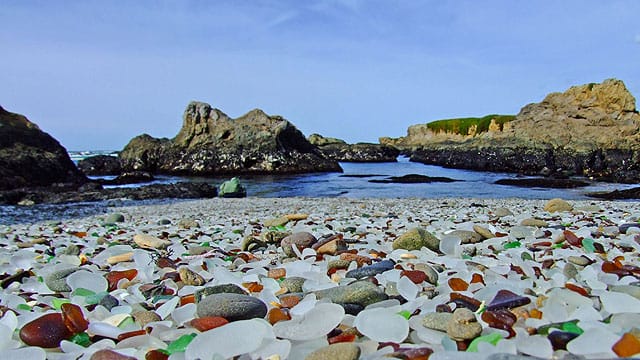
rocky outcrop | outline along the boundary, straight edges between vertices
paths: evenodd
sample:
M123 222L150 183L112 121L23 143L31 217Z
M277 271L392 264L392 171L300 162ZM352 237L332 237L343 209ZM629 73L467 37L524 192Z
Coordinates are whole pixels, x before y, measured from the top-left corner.
M560 174L564 176L579 175L620 182L635 182L640 180L640 116L635 107L635 100L621 81L611 79L599 84L590 84L572 87L565 92L549 94L542 102L524 106L517 116L502 128L457 140L450 138L440 141L434 138L421 140L413 131L405 138L392 140L402 146L411 147L411 160L420 162L450 167L494 171L504 171L528 174Z
M86 177L80 173L70 158L64 147L56 140L22 115L9 112L0 107L0 190L6 190L27 187L49 186L53 185L62 186L78 186L87 181Z
M400 153L398 149L386 145L369 143L363 143L349 144L340 139L325 137L318 134L312 134L309 138L309 142L317 146L320 150L327 158L343 162L395 162Z
M280 116L270 116L259 110L253 110L238 119L232 119L219 110L201 102L190 102L183 115L183 126L174 139L157 139L145 134L132 139L118 155L125 171L138 170L167 174L190 175L259 174L266 173L296 173L342 171L338 163L325 157L316 146L312 145L294 125Z
M118 175L122 173L122 168L120 164L120 161L117 157L109 155L98 155L90 157L78 161L77 166L84 174L89 175L95 175L99 176L104 175Z

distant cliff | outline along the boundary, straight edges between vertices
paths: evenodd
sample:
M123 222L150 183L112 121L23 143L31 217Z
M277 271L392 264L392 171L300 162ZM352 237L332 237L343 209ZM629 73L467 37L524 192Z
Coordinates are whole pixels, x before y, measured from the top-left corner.
M468 126L466 134L444 131L435 131L426 124L410 127L406 137L395 139L381 139L381 143L392 144L409 153L414 161L451 167L495 171L508 171L528 174L547 173L557 173L565 175L581 175L610 180L634 182L640 179L640 116L636 108L635 99L620 80L610 79L600 84L594 83L572 87L563 93L551 93L540 102L527 105L513 118L500 124L500 116L490 121L486 132L480 132Z
M324 137L318 134L311 134L308 139L310 143L317 146L326 157L337 161L346 162L395 162L401 152L394 147L380 144L368 143L363 143L349 144L340 139L328 137Z
M221 111L203 102L190 102L183 115L183 126L174 139L159 139L143 134L131 140L119 154L122 167L125 171L142 170L157 173L191 175L255 174L266 173L296 173L342 171L338 163L325 157L316 146L312 145L292 123L279 116L270 116L258 109L252 111L236 119L232 119Z

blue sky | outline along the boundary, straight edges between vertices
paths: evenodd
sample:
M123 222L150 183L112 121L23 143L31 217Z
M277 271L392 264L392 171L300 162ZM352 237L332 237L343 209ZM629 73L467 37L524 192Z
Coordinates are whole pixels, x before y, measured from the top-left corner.
M573 85L600 81L613 77L622 79L635 97L640 96L640 1L523 1L515 0L493 1L294 0L234 1L37 1L3 0L0 4L0 103L5 109L25 115L71 150L90 149L122 149L131 138L145 132L157 137L174 137L182 123L182 112L191 99L207 102L235 118L255 108L286 117L308 136L314 132L355 142L364 141L377 142L378 136L403 136L408 126L443 118L517 112L525 104L542 100L548 92L563 91Z

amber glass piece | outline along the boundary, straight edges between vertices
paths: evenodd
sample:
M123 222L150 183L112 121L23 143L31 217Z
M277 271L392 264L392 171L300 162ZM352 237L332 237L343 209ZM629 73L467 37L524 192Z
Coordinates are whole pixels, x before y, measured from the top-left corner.
M222 317L212 316L210 317L204 317L192 319L189 324L193 327L202 332L215 328L222 326L228 323L229 321Z
M467 308L472 311L477 311L481 304L479 300L460 294L461 293L452 292L450 295L450 301L455 303L459 307L463 307Z
M462 279L456 277L448 279L448 284L451 289L455 291L465 291L468 289L469 285L467 282Z
M89 323L84 317L82 310L79 306L71 303L65 303L61 305L62 317L64 322L68 329L72 334L76 334L84 331L88 329Z
M483 312L481 316L482 320L486 322L490 327L504 330L509 332L509 338L515 336L515 332L512 327L517 320L516 316L508 310L504 309L498 309L500 310L488 311Z
M584 296L588 296L589 294L587 290L577 285L570 283L565 283L565 288L569 290L573 291L579 294Z
M582 247L582 238L579 237L571 231L569 230L564 230L563 233L564 236L566 241L573 246Z
M263 285L257 282L244 282L246 283L242 283L242 286L246 288L249 292L253 293L256 292L260 292L264 288Z
M633 355L640 354L640 340L631 333L626 333L613 345L612 349L618 356L623 357L628 357Z
M26 344L30 346L35 346L45 348L53 348L58 347L61 341L69 338L73 335L66 326L61 313L51 313L42 316L24 325L19 332L20 339Z
M267 315L268 320L272 325L280 321L284 321L292 319L288 312L282 309L277 308L273 308L271 309L270 309Z
M131 281L137 276L138 272L136 269L129 269L131 270L117 271L112 271L108 273L105 277L108 282L109 291L117 290L117 285L119 281L125 278Z
M329 344L332 344L346 342L354 342L356 338L356 334L345 333L343 333L329 338L328 341Z
M119 334L117 338L118 341L121 341L128 338L136 336L145 335L147 334L147 331L144 329L140 329L142 330L136 330L123 333Z
M181 297L180 300L180 306L182 306L191 303L195 303L195 295L193 294L189 294L191 295L186 295Z
M484 285L484 280L482 275L477 273L474 273L472 276L471 283L480 283Z
M542 318L543 313L540 310L536 309L531 309L529 313L531 318L539 319L543 319Z
M149 350L145 355L145 360L167 360L169 357L169 355L156 349L152 349L154 350Z
M270 278L277 279L284 278L286 275L286 269L282 268L274 268L276 269L272 269L268 270L268 272L267 276Z

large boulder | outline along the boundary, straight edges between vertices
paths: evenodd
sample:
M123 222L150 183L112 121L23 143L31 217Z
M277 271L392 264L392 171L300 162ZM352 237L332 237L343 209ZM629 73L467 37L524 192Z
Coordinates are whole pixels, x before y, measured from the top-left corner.
M122 169L120 163L120 161L117 157L109 155L98 155L90 157L78 161L77 166L84 174L89 175L119 175Z
M573 87L562 93L550 93L542 102L527 105L511 120L482 133L445 137L424 136L417 127L411 127L407 137L398 139L385 139L385 143L395 145L410 153L413 161L450 167L494 171L504 171L521 173L570 176L575 175L615 181L636 182L640 179L640 116L635 106L635 100L621 80L609 79L600 84L589 84Z
M320 150L327 158L343 162L395 162L400 153L399 150L393 147L380 144L368 143L347 144L344 140L328 137L324 137L318 134L313 134L308 137L310 143L317 146Z
M86 178L75 166L64 147L56 140L22 115L9 112L0 107L0 190L6 190L27 187L49 186L55 184L59 186L76 187L86 182Z
M294 125L280 116L270 116L257 109L250 112L236 119L232 119L219 110L201 102L190 102L183 115L183 126L174 139L157 139L145 134L132 139L119 154L124 171L139 170L168 174L199 175L248 174L275 173L294 173L342 171L338 163L325 157L316 146L312 145Z

